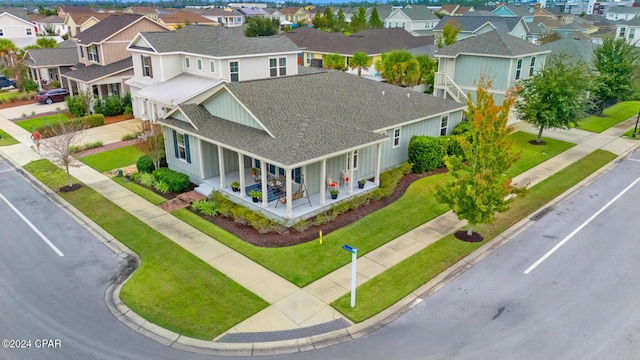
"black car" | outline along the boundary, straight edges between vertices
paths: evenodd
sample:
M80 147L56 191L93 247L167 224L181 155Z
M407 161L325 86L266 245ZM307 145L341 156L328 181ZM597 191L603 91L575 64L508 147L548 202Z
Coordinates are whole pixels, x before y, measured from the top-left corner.
M43 103L50 104L56 102L64 101L66 97L70 95L69 90L62 88L57 88L55 89L47 90L39 92L35 97L35 101L39 103Z

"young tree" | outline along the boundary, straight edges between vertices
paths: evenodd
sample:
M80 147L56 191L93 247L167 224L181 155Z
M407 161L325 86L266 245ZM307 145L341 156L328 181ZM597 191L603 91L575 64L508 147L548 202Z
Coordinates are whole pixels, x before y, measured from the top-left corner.
M356 13L352 16L351 21L351 30L355 33L356 33L367 28L366 12L365 8L361 6L357 9Z
M442 35L436 37L436 44L439 49L446 45L450 45L455 43L457 39L458 34L460 33L461 29L460 25L451 17L445 24L442 29Z
M456 180L449 183L438 185L435 198L440 202L448 205L459 219L467 220L469 224L467 235L472 237L474 225L478 224L491 223L494 219L494 213L506 211L511 200L506 198L511 194L524 192L524 188L516 188L509 178L505 179L503 175L510 166L517 161L520 155L511 151L513 140L506 136L513 130L506 126L509 111L514 101L514 94L508 93L502 105L497 107L493 100L493 96L489 91L492 83L481 77L477 91L475 104L469 99L466 115L472 125L471 136L471 142L466 136L457 136L456 138L463 150L466 162L459 156L445 156L445 164Z
M339 54L330 54L323 57L323 67L324 67L331 70L344 70L345 68L345 57Z
M274 19L265 18L257 17L249 17L246 22L247 26L245 29L245 36L249 37L270 36L278 34L279 24L278 20Z
M370 17L368 22L369 28L382 28L383 24L379 16L377 9L375 6L372 10Z
M322 29L327 27L327 22L325 18L321 13L317 12L314 16L312 20L312 26L317 29Z
M327 25L327 28L332 29L334 28L334 16L332 11L330 7L326 7L324 11L324 15L325 21Z
M161 126L158 124L151 124L149 131L141 127L141 132L146 134L144 141L144 151L149 157L153 163L156 169L161 167L160 161L165 155L164 137Z
M349 66L352 70L357 68L358 76L361 76L361 72L363 69L366 71L368 70L371 64L372 59L363 52L355 52L349 61Z
M542 144L542 134L545 129L554 128L569 129L571 124L576 124L585 114L588 101L588 91L590 87L590 73L588 67L582 62L573 65L565 54L551 56L543 69L533 76L523 80L519 92L519 97L516 104L520 117L527 122L539 129L536 142Z
M335 19L333 26L333 31L340 32L338 31L343 31L346 27L347 25L345 15L342 9L343 8L340 8Z
M560 34L554 31L548 31L550 32L543 33L538 40L538 44L540 45L544 45L560 39Z
M597 76L593 93L600 103L601 109L604 109L605 105L612 102L629 99L637 89L638 79L640 76L640 55L637 48L627 42L625 38L616 38L610 37L604 39L602 45L594 49L594 54L593 65L597 72Z
M42 148L47 157L55 164L64 168L67 174L68 185L70 188L73 186L70 172L70 167L78 167L83 164L72 156L71 146L79 143L83 136L82 130L84 129L84 124L74 121L62 121L48 127L46 133L52 135L42 142Z
M412 87L420 84L420 80L421 76L420 71L420 63L407 50L400 50L383 54L380 60L376 61L376 67L380 73L380 76L387 80L388 83L399 86L406 87Z
M420 65L420 82L425 85L425 93L431 93L433 89L435 74L436 69L437 71L437 60L432 58L427 55L420 55L415 57Z

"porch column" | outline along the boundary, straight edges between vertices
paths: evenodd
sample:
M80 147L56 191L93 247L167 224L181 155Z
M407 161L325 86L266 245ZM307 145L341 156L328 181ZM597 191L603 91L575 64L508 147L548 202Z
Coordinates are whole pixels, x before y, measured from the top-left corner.
M374 168L375 170L374 183L377 186L381 185L380 184L380 173L381 165L380 167L381 157L381 151L382 145L383 144L379 143L376 146L376 162Z
M268 193L267 189L268 177L266 165L266 162L262 159L260 163L261 165L260 174L261 178L261 182L262 202L262 207L267 209L268 205L268 198L267 193Z
M199 138L195 138L197 139L197 143L198 151L200 155L201 160L199 162L199 166L200 176L203 180L205 175L204 166L204 161L202 161L203 155L203 149L202 145L203 141Z
M326 190L326 159L323 159L321 163L321 171L320 192L320 197L319 202L320 206L325 204Z
M288 168L287 167L286 172L285 188L286 194L286 213L285 217L287 218L291 218L292 216L292 188L291 190L292 184L292 169Z
M245 198L246 196L245 183L244 160L244 156L240 153L238 153L239 173L240 193L241 198Z
M225 168L224 163L223 148L219 145L217 145L218 160L219 164L220 182L220 186L223 190L226 187L225 182L225 174L224 170Z
M349 178L347 190L347 195L352 195L353 191L353 179L354 181L353 175L354 169L353 171L354 165L354 159L355 151L352 151L349 156L349 162L348 166L349 170L348 174Z
M34 71L36 75L36 81L38 85L38 89L41 91L43 90L41 82L40 69L34 69Z

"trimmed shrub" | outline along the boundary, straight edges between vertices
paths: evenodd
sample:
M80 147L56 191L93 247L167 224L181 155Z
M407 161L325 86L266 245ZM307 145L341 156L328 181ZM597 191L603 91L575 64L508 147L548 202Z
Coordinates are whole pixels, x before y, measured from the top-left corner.
M137 139L138 137L142 135L142 132L140 131L136 131L136 132L123 135L122 137L122 141Z
M153 175L155 179L159 182L163 182L167 184L170 191L176 193L180 193L184 192L189 189L191 183L188 175L172 170L168 168L161 168L153 171Z
M67 96L65 100L68 109L71 114L76 117L84 116L87 112L86 105L83 100L81 96Z
M33 92L38 90L38 85L35 81L31 80L27 80L29 81L25 81L21 89L24 92Z
M146 187L154 187L156 182L154 176L150 173L137 172L130 175L131 179L137 182Z
M86 128L99 126L104 125L104 117L99 114L97 115L93 115L82 117L76 118L69 121L73 124L74 128L77 126L82 128ZM41 133L43 138L45 138L53 136L57 133L61 133L61 123L54 123L40 126L34 129Z
M217 205L215 202L210 201L202 199L203 200L197 200L192 203L192 208L201 213L208 216L215 216L218 214Z
M89 115L77 118L72 120L73 121L81 121L85 122L86 126L86 127L90 128L94 127L103 126L104 124L104 116L101 114L92 114L94 115Z
M164 194L169 193L167 192L171 191L170 185L163 181L159 181L155 183L154 188L158 191Z
M122 100L119 96L109 96L104 99L104 105L103 114L106 116L115 116L123 113L124 109L123 105Z
M441 143L438 138L427 136L419 136L413 135L410 141L408 149L408 156L409 160L413 165L413 173L422 173L445 166L443 159L446 154L443 150Z
M155 167L152 161L148 155L142 155L138 160L136 164L136 165L138 172L143 173L152 173L155 169Z
M96 98L94 101L93 108L93 112L97 114L102 114L104 115L105 108L105 104L104 100Z

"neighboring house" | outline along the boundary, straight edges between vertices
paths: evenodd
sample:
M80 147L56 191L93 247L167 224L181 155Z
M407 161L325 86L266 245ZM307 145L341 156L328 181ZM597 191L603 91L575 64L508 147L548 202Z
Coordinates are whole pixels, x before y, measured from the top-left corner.
M452 19L460 26L461 30L457 37L457 41L467 38L496 30L500 30L520 39L526 39L529 32L529 28L523 18L495 16L483 16L467 15L453 17L445 16L434 29L434 37L442 36L442 29L447 22Z
M279 14L285 18L283 19L292 23L292 24L297 23L300 21L305 21L309 22L311 19L303 7L287 7L278 10Z
M34 23L38 29L38 32L42 34L46 34L50 33L54 35L61 36L66 36L69 32L67 27L64 23L64 19L61 18L55 15L51 15L53 16L44 17L34 22Z
M158 23L159 23L173 30L181 28L190 24L197 24L213 26L214 25L218 25L218 22L208 17L203 16L189 11L180 11L173 13L160 13L159 16Z
M415 35L427 35L423 32L427 31L431 32L433 28L437 25L440 20L426 5L414 5L409 8L394 9L390 15L383 20L384 27L389 28L402 28Z
M384 25L384 20L389 17L391 13L395 10L403 8L401 7L403 6L381 5L375 5L377 6L366 8L365 11L365 16L368 22L369 20L372 12L375 7L376 9L379 17L381 21Z
M569 24L564 24L560 27L559 27L554 31L563 34L581 33L586 34L588 29L579 24L575 22L573 22Z
M70 71L63 73L61 81L64 87L69 89L73 93L82 92L89 88L100 98L112 95L121 96L130 91L125 81L133 76L131 55L126 49L128 45L139 32L152 31L169 31L170 29L153 20L141 15L122 14L120 15L112 15L85 31L77 35L77 51L79 62Z
M356 52L363 52L372 58L372 63L368 71L363 70L362 74L368 76L378 76L375 63L383 54L394 50L403 49L409 50L433 44L433 37L416 37L399 28L367 29L352 35L346 36L340 33L330 33L315 29L304 27L282 34L299 47L302 51L298 62L305 66L322 67L324 56L336 53L344 56L346 66L349 58ZM355 69L348 72L356 73Z
M496 9L492 11L493 15L511 17L524 18L526 23L531 23L533 20L533 14L530 9L524 6L520 6L504 4L503 5L499 5Z
M616 32L615 26L614 28L605 28L601 29L596 32L589 34L593 43L598 45L602 45L604 39L610 37L614 37Z
M27 46L36 44L37 29L35 25L27 18L20 17L8 12L2 12L0 15L0 38L5 38L10 40L19 48L23 48Z
M501 104L508 89L512 88L521 80L532 76L538 71L543 68L548 54L551 50L544 49L525 40L519 39L502 31L496 30L463 40L456 43L439 49L435 56L438 61L438 69L435 77L434 96L449 98L465 103L468 92L475 98L475 91L481 75L493 81L492 87L496 104Z
M87 6L60 6L58 9L58 16L64 19L68 14L73 13L92 13L93 11L91 7Z
M254 17L258 17L262 18L269 17L269 14L265 12L262 8L254 8L243 7L239 8L236 8L235 11L236 11L246 19L247 18Z
M158 10L156 7L150 6L129 6L123 10L124 15L125 14L133 14L142 15L150 18L156 20L158 19Z
M241 13L236 10L232 10L228 11L223 9L217 8L209 9L203 11L201 15L211 21L215 21L219 24L223 24L228 27L233 27L240 26L244 24L244 17Z
M640 16L633 19L616 24L615 38L623 38L627 39L628 43L635 45L636 47L640 47Z
M86 30L95 25L101 21L109 17L112 14L96 13L90 12L88 13L67 13L66 18L65 16L64 24L68 30L71 37L76 37L80 33Z
M39 48L27 50L23 58L24 62L30 69L31 77L38 85L39 90L43 90L43 86L55 81L60 82L62 73L70 71L71 67L78 63L78 59L77 46L74 40L69 40L60 43L58 48Z
M636 17L640 15L640 7L614 6L616 7L610 7L606 12L605 17L607 20L618 21L624 21L631 20Z
M435 12L442 15L451 16L461 16L468 12L473 12L475 11L474 7L470 7L462 6L455 4L446 4L448 5L443 5L440 9Z
M563 12L556 8L542 8L534 11L534 16L547 16L551 17L556 20L560 21L564 23L572 23L574 20L574 15L570 13Z
M581 33L576 33L572 34L562 34L560 39L541 46L544 49L551 50L551 55L562 53L568 55L568 59L575 63L581 61L587 64L591 64L594 56L594 50L597 46L591 41L590 37Z

